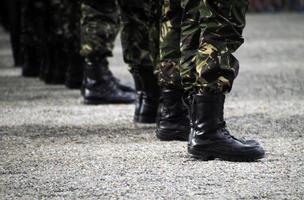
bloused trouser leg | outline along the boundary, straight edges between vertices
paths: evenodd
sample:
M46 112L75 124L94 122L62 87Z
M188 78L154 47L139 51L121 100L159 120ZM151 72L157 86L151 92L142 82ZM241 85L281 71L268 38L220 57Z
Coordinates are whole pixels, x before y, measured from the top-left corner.
M124 60L129 66L131 71L135 68L141 67L142 68L153 68L153 58L151 53L150 42L150 37L149 32L152 27L150 27L149 16L150 18L150 5L149 0L138 1L136 0L118 0L119 3L122 22L121 38L123 51Z
M160 55L159 76L159 80L162 91L161 93L160 106L160 112L157 124L156 135L158 139L166 141L177 140L187 141L190 130L190 124L186 107L183 104L182 98L184 93L181 83L180 70L180 58L181 54L180 50L181 24L182 13L181 0L164 0L162 6L161 26L160 37Z
M101 1L97 0L83 0L81 7L82 14L81 21L81 53L85 58L85 63L92 63L99 62L107 57L112 56L112 51L114 46L114 42L116 38L119 31L119 20L117 2L114 0L110 1L110 0Z
M254 161L264 157L265 152L259 143L253 140L241 140L231 136L227 128L224 118L224 111L225 93L230 91L239 69L239 64L236 58L232 55L243 42L242 32L245 25L245 15L248 5L248 0L183 0L184 14L182 20L182 48L181 71L182 83L185 89L189 91L189 96L188 101L191 120L191 132L189 137L188 150L189 154L196 158L207 160L218 158L223 160L244 161Z
M120 11L122 20L122 25L121 38L123 51L124 61L129 65L129 69L133 76L137 93L136 108L135 110L134 121L140 123L155 123L157 113L159 98L159 88L157 80L157 77L154 72L156 66L158 43L158 21L156 16L159 12L157 5L158 0L144 0L140 1L136 0L119 0Z
M174 89L181 89L180 66L180 58L181 54L180 49L181 25L182 11L181 0L164 0L162 7L161 25L160 38L160 61L159 72L160 84L162 87Z
M84 79L82 91L82 94L84 98L84 103L89 104L118 103L132 103L135 99L134 93L130 91L126 91L126 87L122 86L109 70L108 62L107 58L112 56L112 51L114 46L114 42L118 33L120 25L119 20L118 6L117 1L109 0L105 0L101 1L97 0L83 0L81 11L82 9L81 26L81 54L84 58Z
M182 84L187 90L191 90L203 92L222 93L230 91L234 80L238 74L239 64L237 60L232 54L240 47L243 42L242 32L245 26L245 15L248 5L248 0L183 0L182 6L185 9L182 21L181 48L182 53L181 68Z

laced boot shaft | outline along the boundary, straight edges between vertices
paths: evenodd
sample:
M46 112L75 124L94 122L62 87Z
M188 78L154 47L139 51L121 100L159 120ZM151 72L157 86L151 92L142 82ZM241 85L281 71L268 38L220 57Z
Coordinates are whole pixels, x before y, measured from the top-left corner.
M183 94L183 90L175 90L163 89L160 102L160 109L159 107L160 112L158 120L157 125L156 135L158 139L165 141L177 140L186 141L188 140L190 128L190 122L188 116L188 112L182 100Z

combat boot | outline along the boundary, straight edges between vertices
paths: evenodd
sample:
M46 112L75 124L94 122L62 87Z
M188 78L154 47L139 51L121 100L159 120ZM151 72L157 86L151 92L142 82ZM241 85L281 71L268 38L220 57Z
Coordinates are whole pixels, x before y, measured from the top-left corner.
M163 89L161 96L159 109L160 111L157 124L156 134L157 138L163 141L171 141L173 140L188 141L190 129L190 122L187 109L183 103L182 99L184 94L183 90L177 90Z
M160 89L158 83L157 77L156 76L153 72L152 67L149 67L149 69L142 69L143 67L142 68L138 67L137 70L133 71L132 74L134 79L137 96L136 101L134 117L134 122L139 123L156 123L157 114L159 102L160 93Z
M105 59L98 64L85 64L84 73L84 78L82 88L82 93L84 100L84 104L95 105L101 104L122 103L133 103L135 100L135 92L127 92L122 90L119 85L117 80L109 70L108 67L108 63Z
M227 129L223 116L225 95L219 94L206 94L198 94L193 96L190 111L192 124L191 122L192 127L189 139L188 147L188 151L191 156L203 160L211 160L217 158L222 160L237 161L254 161L262 158L266 155L263 149L257 142L253 140L246 141L240 140L231 135Z

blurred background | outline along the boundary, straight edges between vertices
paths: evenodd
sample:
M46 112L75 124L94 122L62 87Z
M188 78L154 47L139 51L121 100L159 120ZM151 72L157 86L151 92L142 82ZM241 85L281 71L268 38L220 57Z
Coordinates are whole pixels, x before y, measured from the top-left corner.
M274 12L285 11L283 12L290 11L295 11L299 12L304 11L304 0L250 0L250 9L249 7L250 12Z

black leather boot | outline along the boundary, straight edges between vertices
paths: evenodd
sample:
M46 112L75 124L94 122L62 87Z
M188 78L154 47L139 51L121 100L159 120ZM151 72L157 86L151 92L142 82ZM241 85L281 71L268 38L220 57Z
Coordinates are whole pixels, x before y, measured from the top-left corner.
M226 128L225 122L223 118L223 113L225 96L221 94L206 94L199 94L194 96L191 106L192 129L190 134L188 147L188 151L191 156L204 160L211 160L217 158L224 160L235 161L254 161L263 158L265 155L263 148L254 140L247 141L239 140L232 136Z
M156 76L151 69L142 69L132 72L132 74L134 79L137 96L135 110L134 118L134 122L139 123L156 123L157 114L158 108L159 103L160 89L158 85L158 81Z
M27 77L36 77L40 74L39 73L41 62L40 57L35 47L25 47L24 50L24 62L22 68L22 76Z
M108 68L108 62L104 60L97 64L90 64L92 65L85 64L84 73L84 80L82 88L82 94L84 99L84 103L94 105L102 104L121 103L131 103L135 102L136 97L134 92L129 92L123 91L115 78Z
M175 90L163 89L162 91L160 103L160 115L158 119L157 126L156 134L157 138L163 141L171 141L173 140L188 141L190 129L190 121L188 117L188 113L187 109L184 105L182 100L183 94L183 90Z

